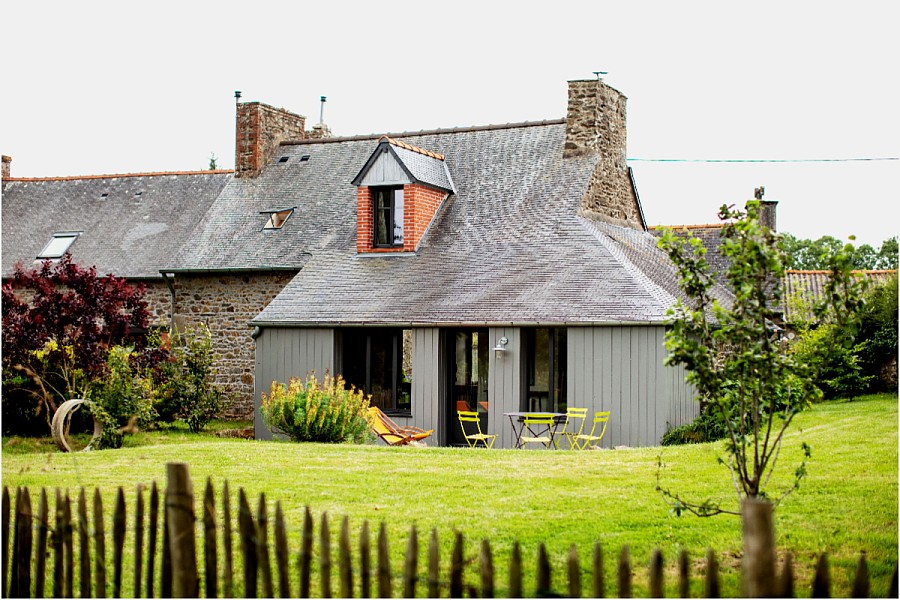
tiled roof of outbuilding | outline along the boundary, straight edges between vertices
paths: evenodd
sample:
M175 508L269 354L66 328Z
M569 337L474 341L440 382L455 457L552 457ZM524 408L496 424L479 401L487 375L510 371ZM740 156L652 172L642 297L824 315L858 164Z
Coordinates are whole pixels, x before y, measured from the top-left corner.
M661 323L678 292L672 269L650 234L587 220L576 215L598 157L561 158L566 125L558 122L529 126L493 127L404 135L402 141L443 155L458 190L445 203L416 255L362 256L356 253L356 188L350 183L376 147L377 137L283 145L281 154L310 156L307 162L293 160L269 166L254 180L235 179L224 191L194 240L171 265L174 269L291 266L303 269L253 322L260 325L532 323ZM297 211L280 231L263 232L260 210L276 208L276 204L297 205Z
M815 317L810 311L814 303L822 299L825 294L825 288L832 271L822 270L786 270L783 277L785 313L784 317L786 322L810 320ZM865 277L871 285L880 285L897 276L897 270L859 270L852 273L858 277Z
M159 270L186 241L233 174L229 171L201 171L196 172L150 173L92 176L39 178L15 178L3 181L2 192L2 274L8 277L19 260L28 268L56 231L82 231L69 250L75 261L83 266L96 266L98 273L133 278L160 278Z

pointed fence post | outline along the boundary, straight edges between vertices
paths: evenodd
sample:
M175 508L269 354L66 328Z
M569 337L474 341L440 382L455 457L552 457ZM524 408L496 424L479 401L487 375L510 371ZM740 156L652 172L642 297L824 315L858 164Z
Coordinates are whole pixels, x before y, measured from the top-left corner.
M275 528L275 552L278 572L279 594L280 598L290 598L289 569L287 528L282 510L281 501L276 501Z
M192 485L186 464L173 462L166 465L167 471L166 509L172 570L172 592L174 597L199 597L199 583L196 552L194 499Z
M367 519L363 524L359 542L360 550L360 570L361 598L371 598L371 554L370 531Z
M707 552L706 560L707 564L704 591L705 598L719 598L721 594L720 582L718 570L718 564L713 550L710 547Z
M774 583L776 579L775 560L775 539L772 504L767 501L746 497L741 504L743 548L742 577L743 595L756 598L774 596L775 590Z
M310 598L310 577L312 556L313 536L313 530L314 524L309 506L305 507L301 539L301 546L298 557L298 565L300 577L299 586L299 598Z
M274 598L273 582L268 544L268 525L267 506L265 494L261 493L259 497L259 501L257 515L257 554L262 583L262 594L264 598Z
M8 487L4 486L2 496L2 549L0 549L0 557L2 557L2 574L0 574L0 596L7 597L8 591L7 583L9 564L9 541L10 519L11 506L10 505L10 497Z
M854 581L851 597L856 598L868 598L870 593L870 585L868 569L865 556L865 552L862 552L858 561Z
M331 569L332 565L331 556L330 530L327 516L327 512L323 512L320 521L320 570L321 597L326 598L331 598Z
M67 490L64 497L64 524L62 530L64 550L65 580L64 595L70 598L74 596L74 551L71 501Z
M91 574L90 551L90 536L86 496L85 489L82 487L79 494L77 512L78 512L80 559L80 597L85 598L91 597Z
M33 538L32 533L32 508L28 488L23 488L22 493L17 495L16 519L14 539L14 548L13 555L15 570L13 577L13 587L10 591L10 597L31 597L31 573Z
M392 596L391 571L389 561L389 553L386 524L382 522L380 528L377 543L377 550L378 562L377 566L378 584L378 593L380 598L389 598Z
M155 571L158 535L159 515L159 491L156 483L154 480L151 485L149 500L150 501L149 512L148 535L147 562L146 585L146 597L151 598L155 597L154 587L155 579Z
M519 598L523 597L522 590L522 565L521 548L519 543L516 539L513 543L510 560L509 577L509 597L514 598Z
M49 511L48 500L46 491L43 487L41 491L37 519L36 561L35 572L35 586L34 597L43 599L45 592L47 543L49 531ZM81 499L84 497L82 488Z
M224 596L228 598L233 597L233 557L232 534L232 521L230 501L230 489L226 480L223 486L223 512L222 537L224 549L224 569L223 578Z
M792 553L788 552L787 551L781 575L778 582L778 588L777 593L778 597L787 598L793 598L795 594L794 581L793 562Z
M217 579L217 558L216 515L214 493L211 477L208 477L204 494L203 507L204 541L204 573L205 593L207 598L214 598L218 596Z
M258 585L257 531L246 495L243 488L239 488L239 501L238 520L244 566L244 597L251 598L257 597Z
M831 583L827 555L823 553L819 558L817 565L813 583L811 596L814 598L826 598L830 597Z
M113 517L113 566L114 570L113 583L113 597L118 598L122 598L122 577L124 544L126 528L126 511L123 488L119 487L116 494Z
M490 543L488 539L483 539L481 545L480 564L481 562L481 598L493 598L495 594L494 583L494 568Z
M537 557L536 592L537 597L546 597L550 596L552 591L551 576L551 569L545 545L542 541L538 544Z
M593 597L597 598L601 598L605 597L605 589L604 570L602 546L599 541L594 544L592 566L593 567L592 582Z
M438 538L437 529L433 528L428 550L428 597L432 598L436 598L440 596L440 552Z
M621 549L617 570L618 596L621 598L632 598L632 584L631 569L630 548L626 545Z
M406 598L415 598L415 593L418 564L418 543L417 530L415 524L413 524L410 532L405 560L404 571L404 581L403 596Z
M134 570L133 594L136 599L140 597L143 563L144 508L143 489L143 485L138 482L136 490L136 501L135 524L134 531L135 537L134 560L135 565Z
M652 551L651 558L649 576L650 580L649 584L650 590L650 596L653 598L660 598L664 597L664 581L663 572L664 564L662 555L660 550L657 548Z
M678 593L681 598L688 598L690 594L689 561L689 557L687 551L683 549L679 554L678 561Z
M353 596L353 582L351 545L349 527L349 518L345 515L342 519L339 541L339 556L338 560L339 578L340 582L339 587L339 593L342 598L349 598Z
M570 546L568 557L568 592L570 597L580 598L582 593L580 566L576 546L573 542Z
M462 533L458 531L455 534L455 541L453 550L451 555L450 574L450 590L449 594L451 598L462 598L463 590L463 570L464 542Z

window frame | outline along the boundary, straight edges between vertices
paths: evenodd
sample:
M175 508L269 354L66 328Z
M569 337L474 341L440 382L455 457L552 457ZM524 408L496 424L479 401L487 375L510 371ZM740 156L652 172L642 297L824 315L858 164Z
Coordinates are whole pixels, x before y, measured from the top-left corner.
M260 214L268 215L268 220L261 229L264 231L271 230L281 230L296 209L296 207L260 211ZM275 217L280 217L283 215L279 222Z
M57 261L63 257L69 250L78 237L81 235L81 232L55 232L36 257L36 260L53 260ZM69 242L57 253L51 254L48 252L55 242L64 238L69 238Z
M400 185L393 186L379 186L371 187L373 224L372 239L374 248L403 248L405 239L405 228L403 211L405 210L405 200L403 196L404 186ZM384 233L391 242L385 243L379 243L379 211L387 214L386 224L391 223L390 229ZM398 191L400 192L400 220L399 220L401 236L398 242L394 233L398 223L397 219ZM386 206L380 208L379 201L387 195L388 201Z

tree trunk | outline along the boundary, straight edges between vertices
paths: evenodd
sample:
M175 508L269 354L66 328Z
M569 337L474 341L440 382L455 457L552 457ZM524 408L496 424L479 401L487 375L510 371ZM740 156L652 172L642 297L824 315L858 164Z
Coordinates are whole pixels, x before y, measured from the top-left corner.
M775 562L775 540L772 503L764 500L746 497L741 504L743 547L743 566L742 594L747 597L772 597L775 592L776 575Z

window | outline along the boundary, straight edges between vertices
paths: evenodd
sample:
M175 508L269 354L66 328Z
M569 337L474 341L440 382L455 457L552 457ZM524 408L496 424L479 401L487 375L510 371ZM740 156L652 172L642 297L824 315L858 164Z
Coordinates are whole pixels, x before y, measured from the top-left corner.
M263 228L268 230L273 229L280 229L291 215L295 208L286 209L269 211L262 211L259 213L268 215L268 219Z
M566 388L567 354L566 328L528 328L523 330L525 348L527 386L524 390L525 395L523 410L530 411L566 412L567 403Z
M380 187L373 188L374 200L374 243L375 247L402 247L404 239L404 196L402 187Z
M59 259L64 255L75 240L81 234L74 232L65 232L63 233L55 233L51 239L37 257L38 260L51 259Z
M411 411L411 385L412 373L411 330L394 328L341 329L341 373L348 385L353 385L371 396L371 404L380 408L387 413L409 415Z

